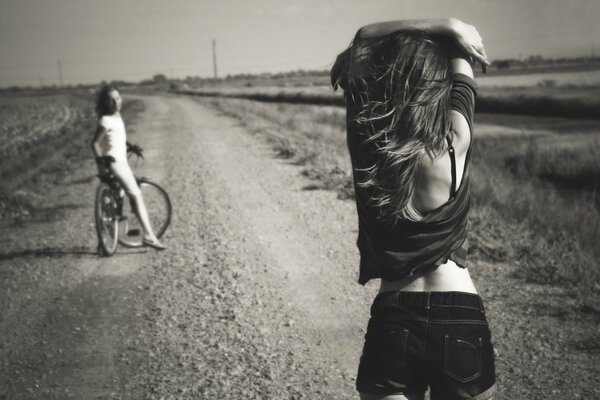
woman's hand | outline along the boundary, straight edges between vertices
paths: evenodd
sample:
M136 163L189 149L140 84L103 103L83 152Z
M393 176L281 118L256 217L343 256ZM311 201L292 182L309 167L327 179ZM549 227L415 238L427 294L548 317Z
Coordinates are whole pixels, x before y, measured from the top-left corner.
M140 146L126 142L127 147L127 151L128 153L130 152L143 159L143 150Z
M485 50L482 39L474 25L467 24L457 19L451 18L449 23L450 29L458 44L458 50L462 52L466 55L474 58L474 60L480 63L485 67L490 65Z
M451 50L455 50L459 53L456 57L471 57L482 65L484 73L486 67L490 65L484 47L482 39L477 30L474 26L465 23L455 18L444 18L440 19L429 19L399 20L383 22L366 25L359 29L355 37L353 47L361 47L363 40L375 39L402 30L420 30L444 38L452 39L457 42L451 45Z
M97 167L98 175L103 176L105 176L110 175L111 171L111 163L115 162L115 161L114 157L110 156L99 156L101 157L96 157L96 163Z

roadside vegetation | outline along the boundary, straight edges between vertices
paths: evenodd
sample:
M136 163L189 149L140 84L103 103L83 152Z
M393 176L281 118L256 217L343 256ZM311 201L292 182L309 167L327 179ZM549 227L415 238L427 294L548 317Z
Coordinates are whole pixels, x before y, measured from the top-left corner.
M254 134L262 136L272 145L277 157L288 160L295 165L303 166L302 175L310 179L311 183L306 186L304 190L334 190L343 199L353 198L353 189L351 179L351 169L345 142L345 112L337 107L320 107L304 105L281 104L270 104L248 100L236 99L209 99L197 98L199 102L208 104L223 114L236 118Z
M478 115L486 124L500 130L518 127L521 135L489 135L478 137L476 128L471 172L473 203L470 236L471 257L517 264L516 275L527 281L545 284L556 284L571 288L584 301L596 309L600 291L600 213L599 187L600 177L600 142L598 136L600 124L593 121L581 122L552 118L539 119L528 117ZM235 117L254 134L262 136L272 145L276 155L302 167L302 174L311 180L304 190L334 190L340 198L351 199L353 195L350 166L345 141L345 111L337 107L263 103L249 100L216 98L198 100L224 114Z
M600 293L600 249L597 245L600 235L600 210L597 191L587 177L588 172L595 174L598 183L598 165L592 172L585 153L570 159L566 158L568 151L561 147L548 148L542 145L543 138L513 137L503 138L486 138L477 140L473 160L473 172L472 176L474 201L473 225L472 234L475 251L496 261L513 260L518 263L517 275L529 281L540 283L562 284L583 290L579 292L583 297L597 297ZM564 176L569 174L576 176L584 176L589 185L565 184ZM600 152L600 143L590 140L590 159L594 152ZM568 143L569 135L565 134L563 143Z

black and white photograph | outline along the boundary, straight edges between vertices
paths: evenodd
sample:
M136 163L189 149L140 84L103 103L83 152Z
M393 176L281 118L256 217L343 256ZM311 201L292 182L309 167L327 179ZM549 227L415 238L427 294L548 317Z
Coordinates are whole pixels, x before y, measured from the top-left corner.
M0 400L188 400L321 400L485 400L600 399L600 19L600 0L513 0L0 0Z

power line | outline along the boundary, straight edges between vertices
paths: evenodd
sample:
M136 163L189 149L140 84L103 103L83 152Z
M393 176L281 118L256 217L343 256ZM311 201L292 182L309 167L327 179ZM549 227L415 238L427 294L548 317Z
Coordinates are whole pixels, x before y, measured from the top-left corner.
M58 74L59 78L60 86L63 86L63 78L62 71L61 62L62 61L58 60Z

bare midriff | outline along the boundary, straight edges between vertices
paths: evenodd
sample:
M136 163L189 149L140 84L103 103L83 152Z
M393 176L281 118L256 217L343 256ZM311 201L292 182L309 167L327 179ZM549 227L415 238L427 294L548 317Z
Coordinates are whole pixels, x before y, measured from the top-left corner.
M408 277L404 279L391 281L382 279L379 292L398 291L427 292L454 291L472 293L477 294L477 291L467 269L459 267L454 261L450 260L424 275L418 276Z

